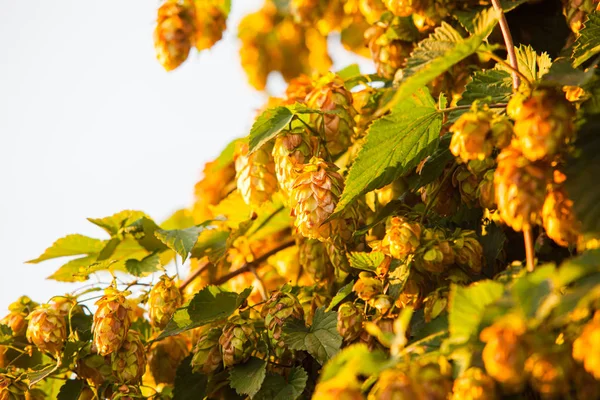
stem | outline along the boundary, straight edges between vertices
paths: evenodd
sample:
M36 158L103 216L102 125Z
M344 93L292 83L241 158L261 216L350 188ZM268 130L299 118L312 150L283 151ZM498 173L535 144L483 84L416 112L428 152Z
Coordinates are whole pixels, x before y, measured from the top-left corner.
M256 266L257 266L273 255L295 244L295 240L291 240L281 244L275 248L269 251L251 262L247 263L241 267L222 276L211 283L213 285L220 285L228 281L238 275L249 271Z
M208 261L205 262L205 263L195 270L191 272L187 278L179 285L179 289L182 291L196 278L209 268L212 264Z
M459 106L447 108L440 110L438 110L438 113L443 113L456 111L461 110L466 110L471 109L472 105L461 105L463 106ZM496 104L490 104L486 106L489 108L505 108L507 107L507 103L494 103Z
M487 51L482 54L488 55L491 59L492 59L506 68L512 71L513 77L513 88L514 86L514 74L518 75L517 79L521 78L524 82L526 82L531 88L532 84L526 76L518 70L518 67L516 67L510 64L500 57L494 53L492 52Z
M526 263L528 272L533 272L534 268L534 246L532 236L531 228L532 227L528 226L523 228L524 239L526 255Z
M494 8L499 14L499 22L508 54L508 58L510 63L514 69L512 74L513 80L513 87L516 91L520 84L518 69L518 64L514 48L514 45L512 37L505 15L501 6L499 0L492 0L492 4Z

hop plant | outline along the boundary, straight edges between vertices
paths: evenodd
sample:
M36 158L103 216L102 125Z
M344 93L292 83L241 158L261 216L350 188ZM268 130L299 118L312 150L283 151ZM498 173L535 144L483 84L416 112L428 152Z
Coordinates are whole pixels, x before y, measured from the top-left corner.
M279 186L283 195L288 197L291 192L294 182L297 177L302 166L310 160L313 155L313 146L308 135L301 128L296 130L281 133L275 140L272 153L275 165L275 172Z
M500 215L503 221L517 231L527 228L536 223L541 215L544 200L546 193L546 187L549 178L548 174L549 170L546 165L529 161L515 146L511 145L503 150L498 157L498 165L494 175L494 186L496 201Z
M578 338L574 341L572 355L575 360L583 363L584 369L598 380L600 380L600 339L600 312L597 311L592 320L587 323L583 328Z
M453 251L454 249L456 263L461 266L465 267L477 274L481 273L483 264L483 249L479 241L477 240L475 231L465 230L460 233L459 237L453 241Z
M221 337L223 330L219 328L211 328L200 336L197 343L194 348L194 355L191 362L192 367L195 372L200 372L206 374L210 374L217 371L223 364L223 360L219 346L219 338Z
M114 377L118 383L135 384L139 382L143 376L146 366L146 354L144 346L137 331L132 330L128 330L124 340L119 349L111 353L111 365Z
M195 10L192 0L167 0L158 10L157 24L154 33L154 45L158 61L168 71L175 69L186 60L191 49L196 31L195 24Z
M514 119L515 117L514 131L518 141L518 145L524 156L533 161L539 160L548 156L552 156L558 152L563 144L573 136L574 130L573 120L574 114L574 109L563 93L556 90L546 88L533 90L530 98L522 102L521 107L515 107ZM519 96L510 101L520 102Z
M278 290L272 293L271 296L263 306L261 311L261 315L265 320L265 324L269 338L271 341L276 357L282 358L286 350L286 347L282 337L282 331L284 322L288 319L304 319L304 312L302 306L295 295Z
M411 222L402 217L392 217L389 222L388 228L386 229L386 233L379 247L380 250L386 254L398 259L403 259L408 255L415 252L420 244L422 230L422 226L416 222Z
M543 204L542 213L543 225L548 236L558 244L565 247L570 245L577 244L580 238L580 224L572 211L573 202L568 196L563 188L557 188L557 189L549 191Z
M62 313L48 306L40 306L33 311L28 317L29 321L27 329L26 336L29 342L34 344L40 351L47 352L55 355L60 354L67 338L66 325L66 320Z
M148 301L148 311L150 320L153 326L160 328L164 328L177 308L183 303L183 297L174 280L166 275L162 275L158 283L153 286L149 294Z
M166 338L154 343L151 347L148 353L148 366L153 378L156 383L173 384L175 380L176 370L181 362L189 353L189 344L187 338L183 334Z
M361 310L357 306L350 302L346 302L339 306L337 317L337 329L346 344L357 340L363 331L364 316Z
M237 187L243 198L246 203L253 206L259 206L270 199L273 194L277 191L277 179L275 173L275 164L271 153L273 144L268 144L261 147L252 154L248 154L249 150L247 143L241 143L236 150L235 162Z
M223 10L223 5L210 1L194 0L195 8L195 26L196 30L195 34L194 43L198 51L211 48L213 45L221 39L226 28L226 19L227 17Z
M343 177L336 171L337 167L319 158L313 157L308 164L305 164L294 182L290 198L292 210L292 215L296 217L295 225L299 233L304 237L324 241L338 233L342 223L337 220L326 221L334 211L344 187Z
M23 336L26 332L28 323L27 318L30 312L39 305L26 296L22 296L17 300L9 305L9 314L8 314L0 320L0 324L6 325L10 327L14 336Z
M495 385L494 380L481 369L476 367L470 367L454 381L452 391L452 396L449 400L495 400L499 398Z
M93 324L93 346L98 353L104 356L110 354L120 348L126 338L131 323L128 304L124 294L112 288L107 288L105 292L104 296L96 302L97 309L94 315Z
M547 352L545 353L535 353L528 358L525 364L525 370L530 377L531 386L544 398L553 398L567 396L570 391L570 385L572 369L572 361L568 355L560 352L553 353Z
M316 81L313 90L306 96L306 103L308 107L322 111L323 113L319 113L311 114L311 122L317 131L321 132L326 143L327 150L334 156L346 150L351 145L351 138L355 124L354 117L357 113L352 104L352 94L345 88L343 80L338 76L332 73L328 73Z
M219 339L219 345L221 349L221 353L223 358L223 365L227 367L247 361L255 350L258 343L258 335L254 327L250 322L238 317L232 319L224 326L223 331Z
M15 378L3 373L0 373L0 400L26 400L27 386L24 382L16 380Z

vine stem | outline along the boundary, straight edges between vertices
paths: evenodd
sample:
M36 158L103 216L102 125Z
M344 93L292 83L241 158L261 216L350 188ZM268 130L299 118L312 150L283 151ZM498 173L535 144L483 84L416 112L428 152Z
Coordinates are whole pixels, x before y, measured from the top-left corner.
M191 272L185 280L179 285L179 290L183 290L196 278L209 268L212 264L208 261L205 262L205 263L198 268Z
M532 227L528 226L523 228L526 256L526 264L528 272L533 272L534 268L534 249L532 235L531 228Z
M513 77L513 87L516 91L520 84L520 77L518 73L518 64L515 51L512 37L505 15L501 6L499 0L492 0L492 4L494 8L499 14L499 23L503 36L505 44L507 49L508 57L510 64L513 68L512 79Z

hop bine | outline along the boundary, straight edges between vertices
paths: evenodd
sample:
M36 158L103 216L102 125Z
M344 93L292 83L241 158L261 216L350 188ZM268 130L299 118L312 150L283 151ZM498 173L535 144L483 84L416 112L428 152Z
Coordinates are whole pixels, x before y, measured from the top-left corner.
M101 355L108 355L120 348L126 337L131 323L129 309L126 298L123 293L113 288L107 288L102 298L96 302L97 308L93 321L93 348Z
M184 62L187 58L191 48L195 33L195 9L192 0L168 0L158 10L157 24L154 33L154 44L157 58L163 67L168 71L175 69Z
M38 307L28 316L29 322L27 329L26 336L29 342L34 344L41 351L50 353L56 355L60 354L67 338L66 327L66 321L62 313L46 305Z
M149 294L148 305L149 318L153 326L160 328L164 328L177 308L183 303L183 298L174 280L166 275L160 277L159 282L154 285Z

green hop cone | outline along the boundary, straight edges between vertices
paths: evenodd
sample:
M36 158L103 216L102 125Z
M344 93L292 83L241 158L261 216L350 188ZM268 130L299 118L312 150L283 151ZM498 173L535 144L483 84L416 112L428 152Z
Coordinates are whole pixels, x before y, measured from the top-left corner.
M497 400L499 397L496 389L494 380L481 369L476 367L471 367L458 377L454 382L452 390L452 396L449 400Z
M188 340L183 334L166 338L152 345L148 354L148 365L155 382L159 384L174 384L177 369L182 360L189 354L188 344Z
M258 343L259 337L252 323L239 317L233 318L224 326L223 331L219 339L219 345L221 349L221 353L223 358L223 366L228 367L247 361L256 349Z
M491 155L493 150L494 144L492 140L492 125L493 113L488 110L475 110L463 114L449 129L453 134L450 145L450 151L463 162L478 159L482 160Z
M194 349L194 355L191 362L192 367L195 372L200 372L207 375L217 371L223 364L223 358L219 346L219 339L223 332L221 328L212 328L201 335Z
M97 309L94 315L93 324L93 348L101 355L107 355L117 350L123 343L125 339L131 323L130 316L130 309L124 294L112 288L107 288L102 298L96 302Z
M91 346L89 345L85 347L87 354L77 359L74 370L79 378L85 379L89 385L97 388L107 381L112 380L112 370L110 360L110 356L102 356L98 354L89 352Z
M402 259L408 255L416 251L420 244L422 230L422 226L417 222L411 222L402 217L392 217L389 222L385 235L380 245L382 251L386 254L398 259Z
M364 315L360 309L352 303L348 302L343 304L338 308L337 321L337 329L344 340L345 343L350 343L356 340L361 334L363 330Z
M461 266L465 267L477 274L481 273L483 265L483 249L480 243L477 239L475 231L469 230L465 230L460 233L458 238L453 241L453 251L454 249L456 263Z
M149 294L148 301L148 311L150 320L153 326L160 328L164 328L177 308L182 304L183 298L179 289L173 279L168 277L166 274L160 277L159 282L155 284Z
M261 311L261 315L265 320L265 324L269 338L271 341L276 357L282 358L286 350L286 347L282 337L282 330L284 322L288 319L304 319L304 312L302 306L297 298L293 294L280 291L274 291L271 296L263 306Z
M50 353L56 355L62 351L67 338L66 325L66 321L63 314L49 306L45 305L37 308L28 316L29 321L27 329L26 336L29 342L34 344L40 351Z
M135 384L140 381L145 371L146 365L146 354L144 346L137 331L129 330L121 347L116 351L111 354L111 366L115 380L120 383L128 383Z

